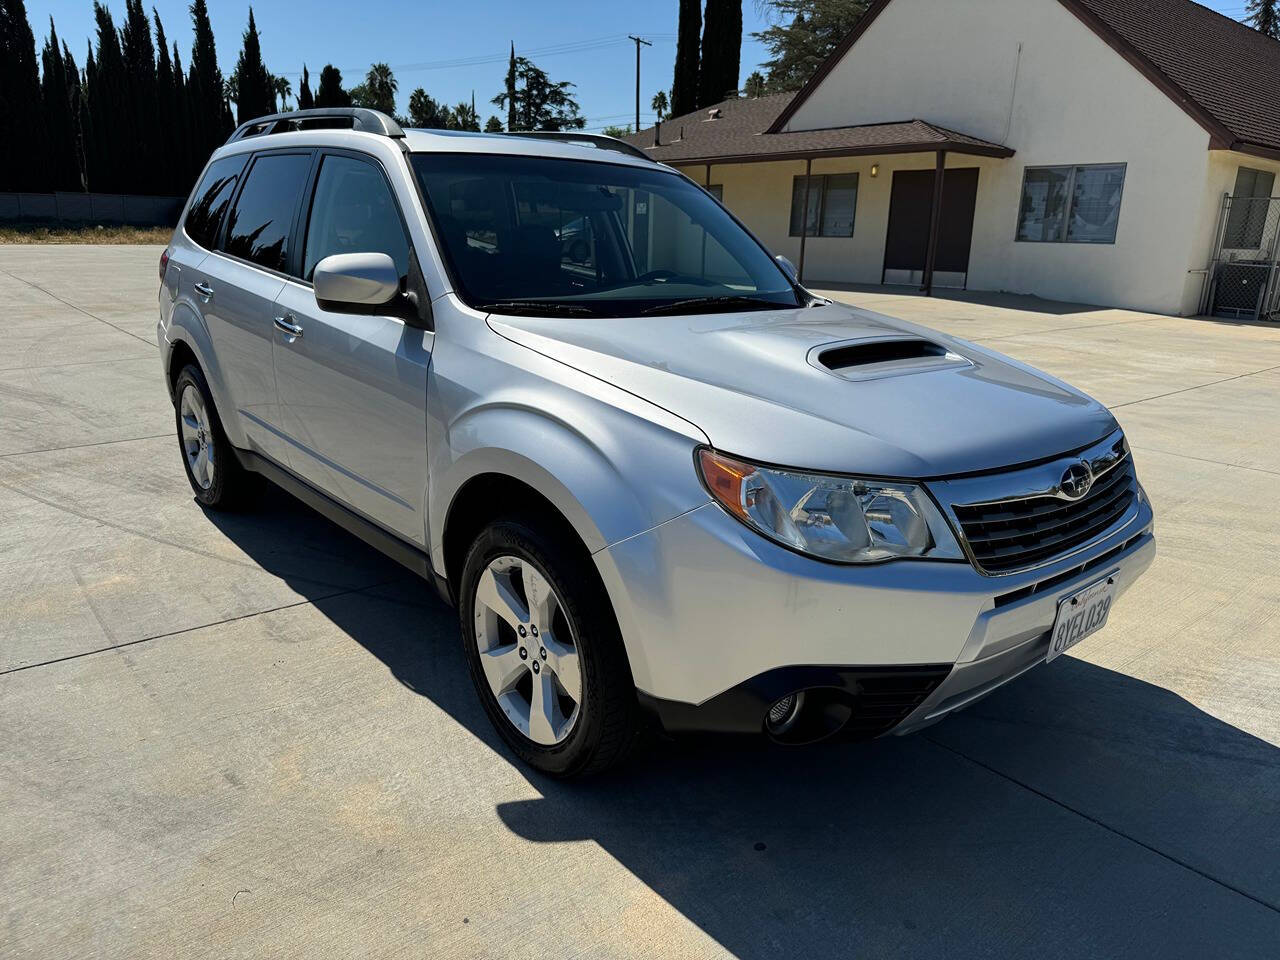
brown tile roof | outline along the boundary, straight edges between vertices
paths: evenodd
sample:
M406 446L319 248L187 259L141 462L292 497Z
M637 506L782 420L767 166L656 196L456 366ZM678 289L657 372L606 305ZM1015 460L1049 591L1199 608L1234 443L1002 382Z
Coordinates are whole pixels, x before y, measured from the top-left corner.
M1280 151L1280 42L1239 22L1189 0L1061 0L1088 24L1090 16L1116 35L1176 88L1169 92L1177 102L1181 93L1191 114L1204 113L1212 132L1229 141L1215 146L1233 146L1235 140Z
M915 120L790 133L764 133L795 94L787 93L755 99L730 99L714 106L662 122L660 135L662 143L656 147L653 127L624 139L638 146L656 160L669 163L736 160L740 161L783 159L800 156L846 155L934 151L942 149L987 155L1008 156L1013 152L1007 148L919 120ZM712 110L719 110L719 118L709 119Z
M1211 148L1230 148L1280 158L1280 43L1241 23L1189 0L1058 0L1192 116L1211 134ZM802 90L779 111L770 130L780 130L891 0L876 0L847 38L838 46Z

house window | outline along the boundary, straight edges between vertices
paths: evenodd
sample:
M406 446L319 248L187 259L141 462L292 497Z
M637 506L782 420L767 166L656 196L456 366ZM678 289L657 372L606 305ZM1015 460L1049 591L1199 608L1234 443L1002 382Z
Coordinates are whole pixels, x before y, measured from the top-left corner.
M1271 209L1271 198L1275 179L1273 173L1240 166L1231 200L1223 242L1225 248L1255 250L1261 248L1267 220Z
M706 190L718 201L723 202L723 196L724 188L722 184L712 184L705 187Z
M794 177L790 224L790 236L801 236L803 225L806 236L837 237L851 237L853 233L858 187L858 173L833 175L816 175L808 178L808 210L804 215L806 178L802 176Z
M1030 242L1115 243L1126 170L1126 164L1097 164L1092 165L1049 167L1030 167L1025 170L1016 240Z

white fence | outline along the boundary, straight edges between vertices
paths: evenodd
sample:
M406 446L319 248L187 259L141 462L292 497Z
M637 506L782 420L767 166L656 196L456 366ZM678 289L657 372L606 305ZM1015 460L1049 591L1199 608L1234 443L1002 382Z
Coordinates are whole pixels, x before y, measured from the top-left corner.
M21 221L40 220L72 222L175 226L186 198L75 192L30 193L0 192L0 221Z

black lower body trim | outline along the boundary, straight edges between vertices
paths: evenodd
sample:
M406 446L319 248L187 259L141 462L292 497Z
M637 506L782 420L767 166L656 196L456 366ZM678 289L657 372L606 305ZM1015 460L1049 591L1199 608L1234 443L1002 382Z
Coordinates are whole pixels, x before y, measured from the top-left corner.
M952 672L952 664L938 665L869 667L863 666L789 666L762 673L698 705L664 699L641 693L641 703L671 735L696 732L750 734L766 733L765 716L771 705L791 693L806 692L804 708L811 716L796 728L796 735L780 738L792 742L809 742L832 736L856 740L870 739L889 732L917 708Z
M255 452L233 448L243 468L261 475L345 530L430 582L445 603L453 604L447 580L435 571L427 552L395 535L329 497L272 460Z

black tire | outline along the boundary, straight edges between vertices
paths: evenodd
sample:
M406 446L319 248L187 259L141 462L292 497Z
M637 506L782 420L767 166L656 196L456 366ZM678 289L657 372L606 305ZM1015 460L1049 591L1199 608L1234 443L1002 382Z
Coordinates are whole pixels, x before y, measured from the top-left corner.
M189 364L183 368L175 382L174 395L175 422L181 461L197 502L214 509L231 509L242 505L247 501L252 481L241 465L223 429L205 377L197 366ZM207 430L203 432L204 440L212 456L212 480L206 485L197 479L187 453L183 422L182 399L185 391L193 389L198 392L207 413Z
M514 752L527 764L549 775L565 778L597 774L622 762L632 752L644 728L627 656L612 607L586 550L558 526L527 516L499 519L483 529L472 545L464 562L459 591L459 609L462 639L473 682L490 721ZM582 670L582 696L576 721L565 740L547 747L525 736L504 714L482 671L476 628L476 593L479 580L492 560L508 555L535 564L560 599L562 612L571 620Z

